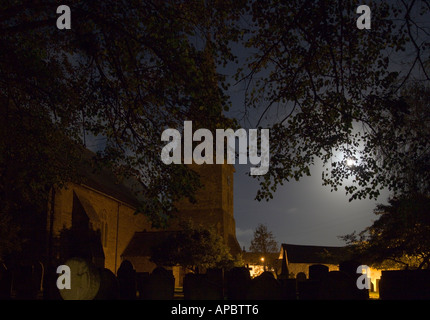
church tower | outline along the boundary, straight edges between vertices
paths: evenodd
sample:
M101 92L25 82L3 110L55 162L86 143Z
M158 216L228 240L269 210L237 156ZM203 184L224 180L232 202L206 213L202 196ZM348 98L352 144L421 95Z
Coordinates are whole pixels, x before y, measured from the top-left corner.
M182 200L175 204L178 211L178 215L179 219L188 219L192 220L194 224L209 228L215 227L218 232L223 238L226 245L230 248L230 252L233 256L241 252L240 246L236 238L233 201L233 177L235 170L234 165L223 163L225 164L204 164L198 165L194 163L188 166L200 175L201 183L203 187L197 191L195 196L196 202L192 203L186 199ZM207 33L205 46L203 52L203 59L201 67L208 75L210 82L207 87L207 90L218 90L218 82L216 70L216 65L212 48L213 47L211 34ZM207 120L208 113L197 110L193 110L197 118L192 120L199 125L199 119L203 119ZM214 97L219 97L218 93L213 93L208 95L212 98L207 101L208 105L213 104L220 106L222 102Z
M196 192L196 202L192 203L186 199L182 200L175 205L178 210L178 217L181 219L188 219L192 220L194 224L208 228L215 227L217 231L223 238L233 255L240 253L240 246L236 238L233 201L233 186L234 166L229 164L213 164L209 165L205 164L199 165L194 164L189 167L199 174L203 187Z

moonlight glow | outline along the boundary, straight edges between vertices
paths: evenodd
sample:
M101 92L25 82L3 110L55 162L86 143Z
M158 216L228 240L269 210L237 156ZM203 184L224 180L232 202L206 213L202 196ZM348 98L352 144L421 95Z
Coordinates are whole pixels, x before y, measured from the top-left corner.
M349 157L346 161L347 166L350 167L354 166L356 163L356 161L354 159L350 158Z

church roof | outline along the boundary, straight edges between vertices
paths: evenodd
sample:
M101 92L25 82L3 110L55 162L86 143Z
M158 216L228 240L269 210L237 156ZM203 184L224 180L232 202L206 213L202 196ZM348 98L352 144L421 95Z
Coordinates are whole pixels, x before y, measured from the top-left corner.
M286 244L282 244L281 249L280 259L282 259L284 251L286 254L288 263L310 263L333 264L338 264L343 261L348 260L349 253L346 247L323 246L307 245Z
M152 254L152 248L160 245L168 239L175 231L145 231L141 232L135 232L132 238L124 251L121 256L124 257L150 257Z
M111 171L105 168L96 169L92 163L93 156L94 158L96 153L84 148L82 156L82 164L79 169L79 172L82 177L81 184L85 185L91 188L108 195L114 198L130 205L134 207L138 206L139 202L132 185L130 181L119 181ZM134 182L134 187L136 188L138 182Z

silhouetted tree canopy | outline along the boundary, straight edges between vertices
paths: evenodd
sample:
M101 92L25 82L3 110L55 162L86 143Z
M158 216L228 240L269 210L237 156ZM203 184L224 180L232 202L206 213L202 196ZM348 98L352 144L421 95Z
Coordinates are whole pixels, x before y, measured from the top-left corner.
M428 60L429 52L429 1L380 1L371 3L371 30L361 30L356 27L358 5L356 1L295 0L291 1L253 1L250 5L249 35L245 44L254 54L248 59L248 64L236 78L246 89L246 113L253 116L257 126L271 127L271 160L269 173L258 178L261 182L257 196L259 200L272 198L277 187L287 181L309 175L311 166L321 160L325 166L322 175L323 183L336 190L350 178L355 182L351 185L346 185L345 190L352 198L376 198L383 187L400 193L412 187L401 177L403 172L414 170L428 177L428 143L425 139L418 140L414 147L406 151L405 146L415 138L417 132L429 132L428 105L419 110L407 103L408 89L415 82L419 83L417 90L427 90L429 78ZM423 111L427 112L423 128L419 128L411 119L424 117ZM420 163L407 160L406 153L415 159L421 157ZM428 193L429 187L427 177L421 187ZM348 158L354 165L346 165Z
M217 234L216 230L207 229L200 226L195 226L190 222L186 222L181 225L181 230L173 234L165 241L161 245L154 247L152 251L151 260L158 265L163 266L174 266L179 265L187 268L197 273L202 270L210 268L232 268L238 260L232 257L229 249L224 242L221 236Z
M422 269L421 268L430 268L430 216L429 212L430 208L430 199L426 196L415 194L391 199L388 205L378 205L374 212L379 217L372 225L358 234L354 233L343 237L351 247L353 251L360 259L366 263L387 266L397 266Z
M279 248L277 242L276 242L272 232L268 230L267 226L263 224L259 224L254 231L253 237L249 250L252 252L257 252L265 254L266 253L271 253L278 252Z
M59 31L56 26L58 1L24 1L1 1L0 8L0 191L2 213L16 213L24 203L40 204L45 210L50 188L62 186L64 182L77 181L81 149L76 146L92 147L99 142L97 164L109 167L120 178L132 178L140 182L142 203L139 211L147 214L156 226L164 225L172 209L172 202L183 197L193 198L194 190L200 185L197 176L183 165L166 166L160 161L161 133L167 127L180 127L184 120L192 119L195 127L201 126L212 129L216 127L231 126L232 122L222 116L222 111L229 108L228 98L223 91L227 85L223 76L215 68L233 59L228 43L237 38L238 32L233 23L240 8L240 1L211 2L162 1L68 1L72 15L72 29Z

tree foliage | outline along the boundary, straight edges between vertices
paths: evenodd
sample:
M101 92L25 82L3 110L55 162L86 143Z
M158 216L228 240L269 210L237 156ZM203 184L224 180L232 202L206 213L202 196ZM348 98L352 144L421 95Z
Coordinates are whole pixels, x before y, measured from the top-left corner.
M222 238L215 230L207 229L200 226L195 226L190 222L186 222L181 225L181 230L173 234L165 241L161 245L154 247L152 251L151 260L158 265L165 266L172 266L179 265L187 268L197 273L202 270L210 268L229 268L234 266L239 260L233 258L228 247L227 247Z
M262 263L265 270L267 266L276 270L277 264L276 266L277 259L272 259L272 255L267 254L270 253L278 253L279 249L277 242L276 242L272 232L268 230L267 226L263 224L259 224L254 231L253 238L251 241L251 244L249 248L250 251L261 254L262 261L256 262L260 264Z
M343 237L351 247L357 256L367 263L372 264L390 266L404 266L421 269L430 267L430 241L429 237L430 229L430 217L429 213L430 203L430 199L426 196L419 194L412 195L414 196L409 195L391 199L388 205L378 205L375 212L379 217L372 225L361 232L358 235L354 233Z
M264 254L278 252L279 248L277 242L276 242L272 232L268 230L267 226L263 224L259 224L254 231L253 239L251 240L251 244L249 250L252 252L256 252Z
M197 1L68 1L72 14L72 29L59 31L55 26L57 1L24 1L2 1L0 8L0 95L1 110L0 164L2 212L16 213L23 199L31 199L31 203L45 203L51 187L61 187L63 183L77 180L80 151L75 145L95 148L99 151L97 163L111 168L118 177L132 178L140 182L142 203L139 211L148 214L155 226L165 225L175 201L183 196L192 199L199 182L197 175L183 165L167 166L160 161L161 131L168 127L180 127L184 120L193 120L195 127L215 128L230 125L231 121L222 116L222 111L229 108L228 98L223 91L227 85L224 77L216 71L216 66L226 63L234 58L228 45L239 33L234 25L241 2ZM90 137L97 137L102 140L99 146L92 146L87 142Z
M310 167L320 159L324 164L323 183L336 190L350 178L354 180L353 185L346 185L345 190L352 198L376 198L383 187L400 193L411 187L398 178L408 170L410 164L400 146L413 140L415 132L408 132L405 128L412 123L407 116L412 109L405 107L404 88L414 81L428 84L429 76L428 65L429 33L428 16L430 8L428 1L389 1L373 2L370 6L372 13L371 30L361 30L357 28L356 1L307 0L303 1L253 1L248 14L253 18L245 46L255 52L237 78L246 85L246 105L248 109L254 108L260 115L257 119L257 126L269 126L271 130L271 160L269 173L260 178L261 187L257 195L258 200L271 198L278 185L310 174ZM422 150L408 150L417 158L427 145L421 145ZM346 159L356 159L353 168L346 165ZM422 187L429 190L428 178ZM420 165L414 169L426 172ZM414 117L422 117L419 112Z

